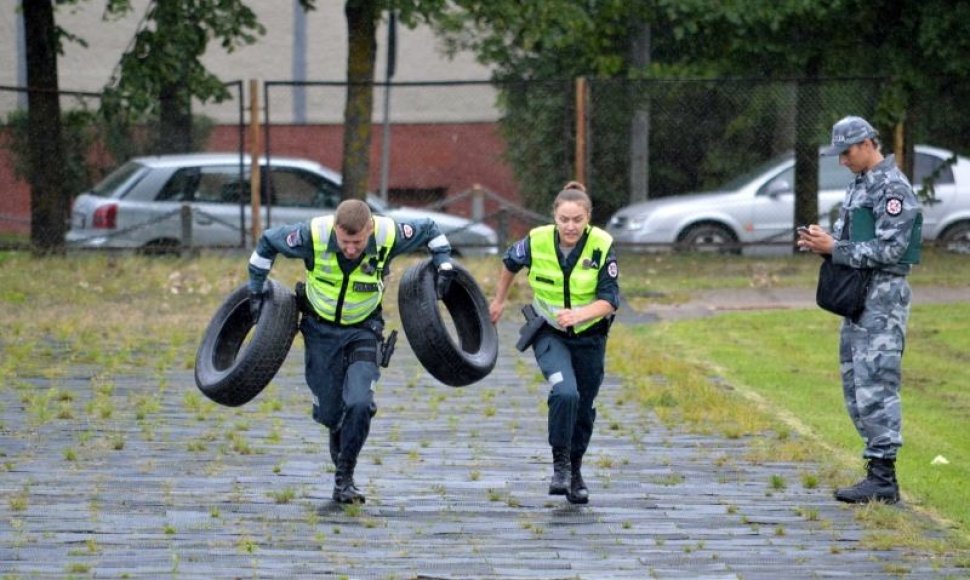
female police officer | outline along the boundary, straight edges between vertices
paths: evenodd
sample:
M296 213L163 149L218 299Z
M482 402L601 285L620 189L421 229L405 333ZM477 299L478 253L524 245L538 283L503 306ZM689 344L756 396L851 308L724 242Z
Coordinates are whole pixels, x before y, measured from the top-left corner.
M532 344L537 362L551 389L548 398L548 437L552 449L554 473L549 488L550 495L565 495L570 503L588 503L588 491L580 471L583 456L588 448L596 413L593 405L604 375L604 363L607 334L619 301L618 268L612 248L612 237L601 229L589 225L592 207L584 186L577 182L569 182L556 198L553 207L554 225L537 227L508 250L504 258L495 296L490 305L491 321L495 323L501 318L510 286L516 273L524 267L529 269L529 282L534 294L533 307L546 324L539 330Z

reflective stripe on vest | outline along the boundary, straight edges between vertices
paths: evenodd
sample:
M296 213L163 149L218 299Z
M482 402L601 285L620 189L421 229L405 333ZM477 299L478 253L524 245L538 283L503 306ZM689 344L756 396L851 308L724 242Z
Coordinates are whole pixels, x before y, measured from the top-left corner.
M315 218L310 223L311 234L314 246L314 269L307 272L307 297L315 312L324 319L342 325L356 324L364 320L377 309L381 302L384 290L383 275L385 264L396 237L396 226L390 218L373 215L374 229L371 237L375 240L376 254L366 254L349 276L345 276L338 263L337 253L330 251L329 244L335 218L331 215Z
M595 302L599 272L603 266L612 243L612 237L600 228L587 226L586 241L578 261L568 274L560 266L555 240L555 225L547 225L530 230L531 264L529 270L529 282L534 294L533 305L537 312L553 327L563 330L557 323L556 313L563 308L579 308ZM604 317L598 317L574 326L574 332L579 333L600 321Z

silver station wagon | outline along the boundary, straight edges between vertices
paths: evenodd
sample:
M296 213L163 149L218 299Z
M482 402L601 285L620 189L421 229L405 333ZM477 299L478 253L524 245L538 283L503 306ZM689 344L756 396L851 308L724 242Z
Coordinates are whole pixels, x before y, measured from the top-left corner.
M670 248L690 250L737 251L742 246L753 252L790 247L793 236L794 202L794 156L790 154L774 159L723 185L717 191L666 197L625 206L612 216L607 228L619 246L640 250ZM924 178L935 173L934 198L923 202L923 238L953 251L970 253L970 160L943 149L919 145L915 147L914 187L920 189ZM851 172L838 164L838 157L819 158L819 224L831 228L833 211L843 200L847 185L852 179Z
M206 153L135 158L122 165L89 191L78 196L73 203L71 228L66 237L69 246L91 248L124 248L155 252L171 251L181 246L187 236L194 247L237 247L245 244L251 229L249 156L241 167L239 155ZM305 221L333 211L341 199L341 175L317 163L304 159L272 157L268 169L264 163L261 178L272 193L273 206L261 205L262 228ZM494 254L497 250L497 233L489 226L460 217L416 208L390 207L373 195L367 201L375 213L402 220L426 217L434 219L459 255ZM183 219L182 211L191 211L190 219Z

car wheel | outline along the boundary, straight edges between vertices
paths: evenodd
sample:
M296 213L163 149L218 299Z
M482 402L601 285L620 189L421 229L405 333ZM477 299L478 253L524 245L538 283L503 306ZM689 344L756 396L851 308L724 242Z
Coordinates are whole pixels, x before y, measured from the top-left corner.
M690 226L683 231L677 240L676 249L680 251L695 252L711 252L740 254L741 250L737 238L731 230L725 226L714 223L702 223Z
M231 293L215 313L204 334L196 356L195 377L198 388L208 397L219 404L234 407L247 403L262 391L279 370L288 353L297 330L298 310L294 292L276 281L270 280L258 322L253 325L249 307L250 295L247 285L242 285Z
M398 295L399 311L404 332L413 351L424 368L437 379L447 385L457 387L467 386L487 376L495 366L498 350L498 338L495 326L491 323L487 302L478 284L465 268L455 263L457 274L448 292L441 301L451 320L457 340L453 337L439 307L436 294L434 267L430 258L407 269L400 282Z
M138 249L138 253L147 256L176 256L180 255L181 245L179 241L171 239L158 239L146 243L142 247Z
M940 237L938 244L947 251L963 254L970 254L970 222L959 222L948 227Z

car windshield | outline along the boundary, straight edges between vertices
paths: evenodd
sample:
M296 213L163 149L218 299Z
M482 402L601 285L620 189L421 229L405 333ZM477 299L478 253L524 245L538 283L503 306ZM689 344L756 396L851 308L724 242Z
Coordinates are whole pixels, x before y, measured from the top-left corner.
M791 157L790 153L778 156L767 161L715 188L711 191L733 191L738 189L760 175L767 172L771 168L780 164Z
M107 176L100 182L92 187L90 193L95 196L106 197L118 192L118 189L134 175L143 169L142 165L133 161L129 161L116 169Z

